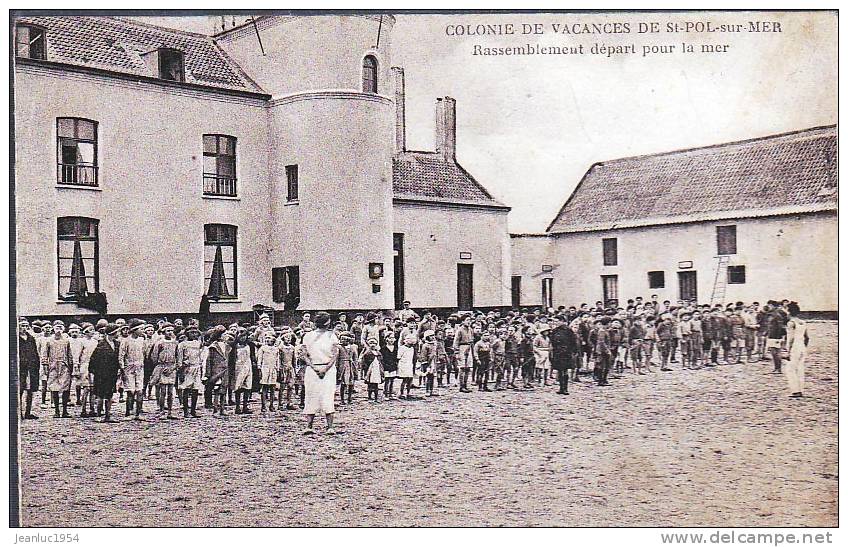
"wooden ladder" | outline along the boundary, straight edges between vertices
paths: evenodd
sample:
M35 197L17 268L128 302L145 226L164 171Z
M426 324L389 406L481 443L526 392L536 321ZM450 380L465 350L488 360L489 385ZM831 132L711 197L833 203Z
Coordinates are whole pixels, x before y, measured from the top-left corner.
M717 262L716 273L710 303L711 307L717 304L723 304L726 293L727 283L727 268L729 260L729 255L720 255L714 258L717 258Z

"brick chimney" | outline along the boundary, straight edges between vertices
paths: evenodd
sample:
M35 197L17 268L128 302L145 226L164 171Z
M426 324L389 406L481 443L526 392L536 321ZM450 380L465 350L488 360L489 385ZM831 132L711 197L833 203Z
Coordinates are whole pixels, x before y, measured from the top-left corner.
M456 158L456 103L454 99L448 96L436 100L436 152L441 155L445 160L455 162Z
M400 67L391 67L392 76L394 81L395 91L396 121L395 120L396 143L396 152L404 152L406 148L405 108L405 84L404 69Z

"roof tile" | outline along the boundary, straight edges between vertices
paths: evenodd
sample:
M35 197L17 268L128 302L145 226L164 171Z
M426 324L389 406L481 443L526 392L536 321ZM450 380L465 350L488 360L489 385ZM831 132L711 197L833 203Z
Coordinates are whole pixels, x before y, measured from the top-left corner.
M741 216L762 216L772 210L798 212L837 209L837 137L835 125L762 138L701 148L601 162L591 167L549 227L548 232L576 232L676 222L725 218L729 212Z
M17 18L18 22L37 24L45 28L47 33L47 60L143 76L150 76L140 54L162 47L177 49L184 54L185 82L242 91L263 92L260 88L242 73L239 67L224 54L209 36L164 28L113 17L71 16L28 16Z
M493 198L475 179L456 162L447 160L437 153L408 151L397 155L393 162L393 185L395 196L446 202L468 203L487 206L505 207Z

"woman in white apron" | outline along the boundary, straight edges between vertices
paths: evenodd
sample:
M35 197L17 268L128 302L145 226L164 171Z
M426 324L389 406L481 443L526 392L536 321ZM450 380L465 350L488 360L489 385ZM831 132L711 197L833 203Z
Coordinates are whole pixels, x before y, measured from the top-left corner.
M787 350L789 357L789 363L784 367L784 371L792 398L801 398L805 380L805 363L809 338L807 331L807 323L799 318L800 310L797 303L793 302L788 305L788 310L790 317L786 327L787 331Z
M320 412L325 414L327 423L327 434L333 434L334 402L336 383L336 366L339 350L339 340L333 332L328 330L331 320L330 315L325 312L319 312L314 319L315 330L305 333L301 342L305 348L307 365L304 372L304 381L305 397L303 413L307 416L307 427L304 432L305 435L314 434L313 426L315 414Z

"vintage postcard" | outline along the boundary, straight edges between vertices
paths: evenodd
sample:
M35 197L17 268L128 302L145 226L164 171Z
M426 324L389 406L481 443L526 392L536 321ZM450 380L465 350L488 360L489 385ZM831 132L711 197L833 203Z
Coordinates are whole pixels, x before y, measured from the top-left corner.
M745 527L826 528L838 526L837 11L304 11L76 12L10 11L12 182L12 367L11 526L72 529L90 527L739 527L734 541L744 541ZM829 543L832 534L798 529L796 538L760 542ZM701 540L668 536L663 543L722 542L704 533ZM48 541L34 531L22 541Z

